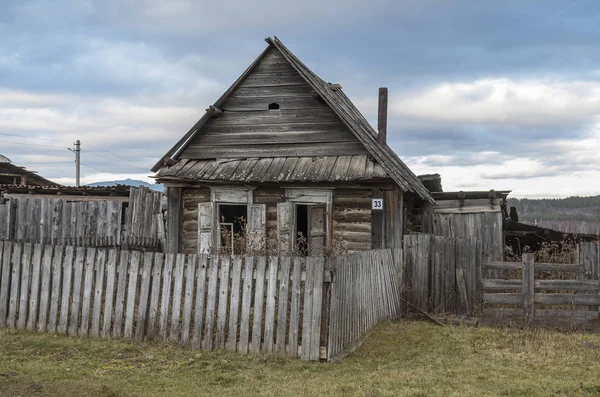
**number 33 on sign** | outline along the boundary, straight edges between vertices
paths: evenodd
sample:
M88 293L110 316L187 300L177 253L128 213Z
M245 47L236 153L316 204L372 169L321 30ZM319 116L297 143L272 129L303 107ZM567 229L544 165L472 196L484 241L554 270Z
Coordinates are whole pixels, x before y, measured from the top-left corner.
M383 199L381 198L376 198L372 199L372 210L383 210Z

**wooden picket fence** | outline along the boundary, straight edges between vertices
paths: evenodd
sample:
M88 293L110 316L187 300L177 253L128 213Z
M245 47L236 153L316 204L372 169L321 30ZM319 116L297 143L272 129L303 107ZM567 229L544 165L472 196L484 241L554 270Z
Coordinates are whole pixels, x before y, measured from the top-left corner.
M546 263L535 263L533 253L523 254L523 262L484 262L483 267L500 273L500 277L482 279L483 297L484 305L482 323L489 324L528 326L539 326L563 329L587 329L600 330L600 243L580 243L577 263L568 264Z
M325 271L323 257L294 258L188 255L77 247L0 242L0 327L4 327L82 336L94 336L133 339L162 339L194 348L208 350L219 348L242 352L283 352L309 360L319 360L322 356L320 347L323 286L329 276Z
M329 323L328 332L327 354L329 360L342 356L354 348L362 341L366 334L370 330L380 321L400 318L400 294L402 258L402 250L382 249L346 255L336 258L330 291Z
M54 197L48 198L12 198L5 204L0 205L0 240L45 244L104 247L121 246L132 249L149 249L158 250L164 237L164 223L161 210L162 193L152 191L147 188L131 188L129 199L94 200L74 202Z

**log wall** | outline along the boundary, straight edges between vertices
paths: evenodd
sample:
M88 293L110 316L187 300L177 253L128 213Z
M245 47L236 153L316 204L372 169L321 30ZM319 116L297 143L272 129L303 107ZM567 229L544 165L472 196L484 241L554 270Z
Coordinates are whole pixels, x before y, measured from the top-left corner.
M342 252L366 251L371 249L371 190L339 189L333 190L333 243L336 249Z
M197 253L198 219L198 204L202 202L207 202L211 200L210 190L207 186L201 188L185 188L183 192L183 208L182 215L183 219L182 226L182 238L183 252L188 253Z

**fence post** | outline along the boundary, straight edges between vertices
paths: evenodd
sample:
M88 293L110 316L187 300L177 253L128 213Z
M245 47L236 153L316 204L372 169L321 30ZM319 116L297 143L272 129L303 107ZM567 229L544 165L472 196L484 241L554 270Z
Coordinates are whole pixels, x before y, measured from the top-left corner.
M522 256L523 267L522 274L522 292L523 298L524 320L525 326L528 327L533 324L534 316L534 253L524 253Z

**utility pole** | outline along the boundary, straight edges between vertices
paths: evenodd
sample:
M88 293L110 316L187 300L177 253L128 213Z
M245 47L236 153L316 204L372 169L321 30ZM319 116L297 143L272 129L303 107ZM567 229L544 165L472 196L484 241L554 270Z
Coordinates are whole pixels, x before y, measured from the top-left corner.
M75 158L76 168L76 187L80 187L80 163L81 165L80 158L80 154L81 150L80 147L81 145L80 140L76 140L75 144L74 142L75 148L73 149L67 149L75 153L76 159Z

